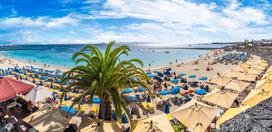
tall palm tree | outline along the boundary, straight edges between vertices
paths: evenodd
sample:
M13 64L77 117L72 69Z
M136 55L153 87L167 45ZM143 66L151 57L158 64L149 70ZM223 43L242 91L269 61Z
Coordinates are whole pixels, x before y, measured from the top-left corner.
M70 91L76 88L82 91L82 95L74 100L71 107L80 102L81 99L88 95L90 96L90 102L92 105L92 98L95 96L101 97L101 101L99 115L100 118L106 120L111 120L111 114L112 110L111 105L112 102L115 109L116 114L119 118L123 112L129 118L129 123L131 124L129 115L127 109L127 105L121 93L122 89L130 87L140 86L148 88L149 87L147 83L148 78L144 71L139 67L143 67L143 63L140 59L122 60L119 58L123 55L128 55L129 50L130 50L128 46L120 46L116 48L112 48L115 43L116 42L112 41L108 45L103 54L97 47L89 45L84 47L81 51L76 53L72 56L72 60L75 62L76 66L64 74L62 79L62 83L71 82L65 89L62 95L62 100L65 94Z

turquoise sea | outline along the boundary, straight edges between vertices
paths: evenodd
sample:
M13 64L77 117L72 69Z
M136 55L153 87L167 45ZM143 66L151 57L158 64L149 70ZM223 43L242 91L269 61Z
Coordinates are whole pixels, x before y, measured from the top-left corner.
M59 45L25 45L1 46L0 54L12 58L18 59L29 60L34 61L41 64L54 65L58 66L71 67L75 65L71 60L71 56L76 52L81 50L84 45ZM209 52L209 50L187 49L182 49L166 48L156 47L148 45L129 45L131 50L128 57L122 55L122 59L137 58L141 59L145 63L145 67L149 67L150 63L151 67L164 66L168 65L170 61L175 62L176 60L183 61L194 58ZM99 47L99 48L104 51L106 44L101 44L95 46ZM208 46L203 46L206 47Z

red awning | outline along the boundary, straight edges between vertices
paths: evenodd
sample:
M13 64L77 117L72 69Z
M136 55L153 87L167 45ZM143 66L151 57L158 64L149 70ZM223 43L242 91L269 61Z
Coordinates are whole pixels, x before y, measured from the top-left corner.
M2 77L4 78L0 78L0 102L2 102L10 99L15 97L18 94L22 94L27 92L31 90L34 86L29 84L24 83L24 82L12 79L7 77Z

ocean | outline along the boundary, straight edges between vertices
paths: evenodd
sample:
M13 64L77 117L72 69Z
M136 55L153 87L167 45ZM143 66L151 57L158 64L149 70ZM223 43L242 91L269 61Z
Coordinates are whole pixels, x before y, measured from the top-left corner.
M80 51L84 45L61 45L57 44L55 45L29 45L1 46L0 54L11 58L23 60L30 60L42 64L52 65L64 67L68 67L69 68L75 66L70 57L76 52ZM169 65L169 61L174 63L177 59L179 62L194 58L207 53L211 50L207 49L188 49L168 48L149 45L132 44L127 46L132 50L129 52L129 56L121 56L121 59L126 59L137 58L141 59L144 63L145 67L149 67L150 64L152 67L165 66ZM96 46L103 51L105 50L106 46L105 44L97 44ZM222 47L222 45L214 46L216 45L210 45L211 48L218 47ZM201 47L209 48L208 44ZM199 48L202 46L195 46Z

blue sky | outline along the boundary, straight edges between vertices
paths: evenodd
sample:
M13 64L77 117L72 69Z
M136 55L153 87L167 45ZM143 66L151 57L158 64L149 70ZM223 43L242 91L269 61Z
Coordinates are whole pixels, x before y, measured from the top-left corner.
M199 43L222 41L241 41L245 39L272 39L272 0L0 0L0 44L44 43L95 43L108 42L112 40L119 42L148 42L166 44L176 44Z

